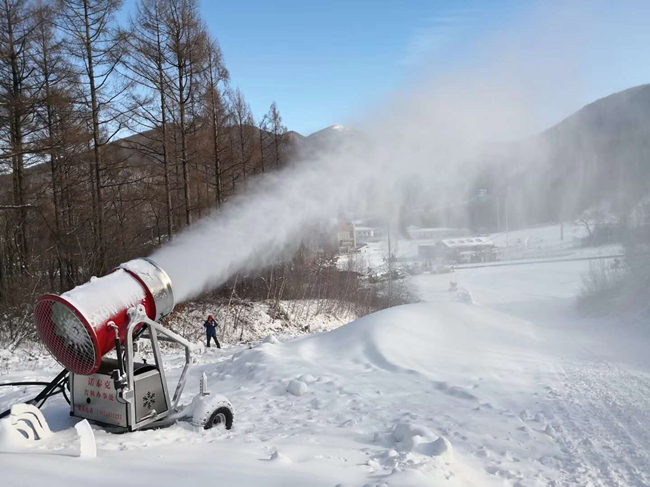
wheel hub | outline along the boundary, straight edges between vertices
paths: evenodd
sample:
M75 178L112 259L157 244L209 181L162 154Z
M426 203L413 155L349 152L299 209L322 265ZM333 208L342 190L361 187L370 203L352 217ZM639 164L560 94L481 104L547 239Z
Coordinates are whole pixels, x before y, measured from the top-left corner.
M226 419L225 414L221 413L218 413L214 415L212 423L213 426L218 426L225 425L226 423Z

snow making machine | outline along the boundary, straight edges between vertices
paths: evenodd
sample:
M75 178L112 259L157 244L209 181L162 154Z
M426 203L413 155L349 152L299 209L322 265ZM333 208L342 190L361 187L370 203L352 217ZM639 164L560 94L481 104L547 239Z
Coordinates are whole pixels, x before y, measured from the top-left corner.
M195 427L206 429L214 427L231 429L234 417L232 405L224 396L209 394L206 374L202 375L198 393L187 406L179 405L192 361L193 344L161 324L160 320L171 313L175 305L171 280L165 271L150 259L136 259L123 264L104 277L96 278L61 295L43 295L37 303L35 310L35 323L40 337L52 355L65 369L45 390L59 388L67 398L66 388L70 395L71 415L88 420L114 432L129 432L141 429L167 426L181 419L190 419ZM172 397L166 378L160 344L161 340L180 344L185 350L185 363ZM150 340L153 363L136 360L139 340ZM49 396L41 394L34 399L43 400Z

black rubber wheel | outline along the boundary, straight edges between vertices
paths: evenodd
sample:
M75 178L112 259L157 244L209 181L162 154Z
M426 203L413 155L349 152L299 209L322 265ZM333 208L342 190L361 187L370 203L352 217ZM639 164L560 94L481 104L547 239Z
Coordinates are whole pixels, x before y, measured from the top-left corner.
M232 410L227 407L223 406L216 409L210 416L203 426L206 431L215 427L219 428L224 426L226 430L230 430L232 428L234 416Z

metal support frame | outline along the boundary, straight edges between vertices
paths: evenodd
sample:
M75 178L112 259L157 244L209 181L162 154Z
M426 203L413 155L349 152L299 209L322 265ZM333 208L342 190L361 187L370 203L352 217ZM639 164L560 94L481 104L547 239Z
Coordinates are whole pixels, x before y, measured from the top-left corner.
M127 383L121 394L121 398L127 405L127 423L130 430L139 429L157 421L162 420L168 416L177 412L178 404L186 383L187 375L191 362L191 354L194 349L194 344L149 318L143 305L128 309L129 323L126 338L125 363ZM162 335L161 340L176 342L182 345L185 349L185 364L171 402L171 406L164 413L156 413L155 410L147 417L136 424L136 417L135 404L133 400L135 387L134 367L133 336L137 326L144 323L148 328L148 337L151 341L154 358L161 377L162 385L168 406L170 405L170 400L159 343L158 332Z

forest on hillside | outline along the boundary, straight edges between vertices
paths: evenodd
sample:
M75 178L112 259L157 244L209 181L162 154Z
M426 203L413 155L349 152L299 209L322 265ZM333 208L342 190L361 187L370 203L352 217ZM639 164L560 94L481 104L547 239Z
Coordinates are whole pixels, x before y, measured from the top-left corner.
M127 22L117 22L125 7L121 0L0 0L0 342L11 347L34 335L33 305L43 293L61 293L107 273L123 262L150 254L200 218L219 211L256 179L290 165L300 151L310 150L296 133L287 130L275 102L256 120L242 90L229 84L230 76L219 43L202 18L197 0L138 0ZM335 252L302 245L297 253L249 273L235 273L227 284L214 291L208 299L234 301L267 300L277 309L281 300L315 299L355 306L361 314L413 299L405 287L367 286L353 269L337 269ZM317 150L325 135L317 135L311 150Z
M219 208L253 177L281 167L288 160L290 137L274 102L265 115L256 121L241 89L229 85L229 73L219 43L202 18L196 0L139 0L128 22L115 21L123 6L121 0L2 0L0 12L0 305L19 305L43 290L62 291L86 281L90 276L104 274L119 263L147 253L208 212Z

